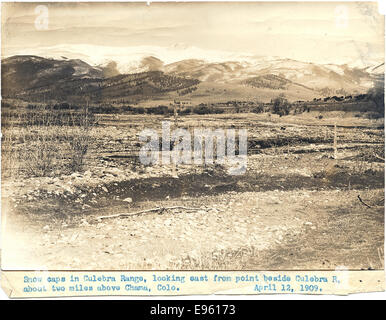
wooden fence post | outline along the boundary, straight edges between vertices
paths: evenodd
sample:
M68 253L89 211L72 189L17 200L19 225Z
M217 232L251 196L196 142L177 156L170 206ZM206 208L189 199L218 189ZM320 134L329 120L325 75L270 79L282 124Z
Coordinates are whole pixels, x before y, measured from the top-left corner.
M177 106L178 105L174 104L174 130L177 130L178 128L178 113ZM178 178L177 169L177 162L176 164L177 158L177 154L175 158L176 161L173 161L173 169L172 167L173 173L173 177ZM174 141L173 152L174 153L178 151L175 149L177 144L178 144L178 141Z
M334 127L334 143L333 141L334 145L334 159L337 159L337 127L335 122Z

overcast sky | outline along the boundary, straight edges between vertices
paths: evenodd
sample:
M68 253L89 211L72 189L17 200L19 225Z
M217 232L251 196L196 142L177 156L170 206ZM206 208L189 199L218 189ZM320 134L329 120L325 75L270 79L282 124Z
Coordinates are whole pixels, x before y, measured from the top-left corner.
M296 2L292 3L174 3L145 4L105 3L47 3L49 17L47 30L37 30L35 26L36 15L35 8L43 3L3 3L2 12L2 55L16 54L21 51L26 52L31 48L61 45L83 44L120 47L157 46L167 47L174 46L192 46L207 50L216 50L285 57L299 60L315 62L339 62L347 60L380 58L384 56L384 17L378 14L376 3L307 3Z

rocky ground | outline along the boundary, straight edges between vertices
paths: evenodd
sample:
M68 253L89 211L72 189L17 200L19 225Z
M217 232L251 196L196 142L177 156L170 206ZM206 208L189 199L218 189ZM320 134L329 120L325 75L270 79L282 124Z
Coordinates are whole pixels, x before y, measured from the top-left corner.
M264 115L253 118L242 115L229 119L223 115L211 117L186 117L179 121L186 127L197 125L241 128L247 125L251 144L246 175L230 176L222 166L179 166L176 172L169 166L144 167L138 164L133 156L137 147L136 131L159 122L157 117L129 119L105 116L93 130L94 142L84 171L47 177L15 177L2 181L3 235L2 265L3 269L113 269L117 270L170 269L197 270L201 269L242 270L272 269L332 269L343 266L352 269L383 269L384 199L384 134L379 122L354 118L348 119L340 117L320 120L292 118L266 120ZM338 123L338 160L333 159L332 139L334 123ZM180 208L154 211L125 217L99 218L108 215L140 212L147 209L176 207Z

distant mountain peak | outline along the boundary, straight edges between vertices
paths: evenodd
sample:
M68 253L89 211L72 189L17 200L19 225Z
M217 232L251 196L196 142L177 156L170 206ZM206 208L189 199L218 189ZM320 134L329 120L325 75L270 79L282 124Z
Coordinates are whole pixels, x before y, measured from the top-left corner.
M129 56L124 65L107 55L102 59L100 64L94 65L74 55L65 56L61 55L58 59L37 56L33 54L12 56L2 60L3 92L7 95L40 94L45 91L44 96L48 97L51 91L61 97L72 96L77 89L71 86L79 82L96 96L105 95L112 99L124 96L126 89L129 96L136 96L140 99L144 99L155 92L176 92L177 96L182 95L197 94L206 95L210 92L214 100L217 94L228 95L230 91L239 93L249 91L252 95L255 90L270 90L271 94L277 94L278 90L283 90L294 96L301 95L308 96L328 93L332 94L344 92L352 94L365 92L375 84L383 81L384 73L384 62L364 69L352 67L347 64L319 64L278 57L249 56L242 60L233 59L213 61L204 58L198 59L190 57L169 63L160 58L163 54L158 55L150 54L147 51L137 55L131 60ZM203 93L195 87L199 83L204 83L212 89L204 89ZM143 88L141 84L142 78L146 80ZM171 84L169 89L166 84Z
M139 68L142 71L161 71L163 70L164 62L158 58L153 56L147 56L142 59Z

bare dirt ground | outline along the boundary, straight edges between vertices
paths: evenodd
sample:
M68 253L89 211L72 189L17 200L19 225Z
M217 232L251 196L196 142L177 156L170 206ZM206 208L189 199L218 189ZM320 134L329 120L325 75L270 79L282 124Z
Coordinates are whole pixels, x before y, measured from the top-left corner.
M229 176L221 166L198 166L182 165L177 168L178 178L174 177L171 166L144 167L138 163L138 133L145 128L160 129L161 116L104 115L99 117L98 125L92 129L93 143L88 153L87 163L83 172L49 177L31 177L2 179L3 237L2 265L3 269L98 270L181 270L253 270L332 269L344 267L350 269L383 269L384 217L384 151L384 137L383 120L371 120L334 113L326 115L321 119L311 113L299 116L239 115L187 116L180 118L179 126L186 128L203 126L213 128L248 128L248 171L242 176ZM158 207L165 208L175 206L187 207L150 212L133 216L102 219L98 217L120 213L130 213ZM338 159L333 159L333 124L337 124L338 138Z

